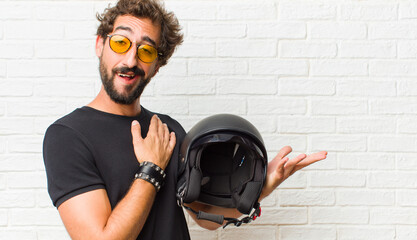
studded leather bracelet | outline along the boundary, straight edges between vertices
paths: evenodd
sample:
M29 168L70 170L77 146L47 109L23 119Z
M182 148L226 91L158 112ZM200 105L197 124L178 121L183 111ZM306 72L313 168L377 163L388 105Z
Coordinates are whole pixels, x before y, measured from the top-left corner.
M158 193L163 184L166 176L165 171L155 164L151 162L146 161L141 163L140 164L139 169L135 175L135 179L141 179L146 181L152 184L155 188Z

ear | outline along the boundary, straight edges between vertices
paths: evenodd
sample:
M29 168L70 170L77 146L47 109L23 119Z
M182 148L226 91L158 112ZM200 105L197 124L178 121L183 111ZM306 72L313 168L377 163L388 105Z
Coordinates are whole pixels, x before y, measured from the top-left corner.
M95 45L96 56L100 58L101 57L104 46L104 39L100 36L98 35L96 39L96 47Z

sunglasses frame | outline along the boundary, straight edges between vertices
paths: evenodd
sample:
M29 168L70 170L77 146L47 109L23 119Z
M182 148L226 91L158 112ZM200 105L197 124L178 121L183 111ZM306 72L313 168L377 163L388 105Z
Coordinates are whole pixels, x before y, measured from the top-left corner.
M109 38L109 46L112 51L119 54L123 54L129 51L132 46L133 42L127 37L120 34L110 34L106 36ZM137 58L141 60L142 62L147 63L152 63L159 57L163 56L163 54L159 52L157 48L151 45L147 44L137 44L136 49L136 54ZM111 46L110 41L113 36L121 36L125 38L129 41L129 46L126 51L120 53L115 51ZM143 61L140 57L138 53L139 53L139 47L144 46L142 45L146 45L154 48L157 52L157 56L153 61L149 62ZM136 41L135 43L137 43Z

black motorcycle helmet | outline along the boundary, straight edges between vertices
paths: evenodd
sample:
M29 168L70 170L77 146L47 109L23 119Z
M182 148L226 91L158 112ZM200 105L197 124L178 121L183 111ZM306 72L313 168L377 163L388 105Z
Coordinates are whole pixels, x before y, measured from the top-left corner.
M197 123L187 134L181 146L179 172L177 184L177 197L179 205L196 201L211 205L229 208L235 208L242 213L249 215L252 211L252 216L244 222L248 222L261 213L258 201L266 178L267 162L267 155L261 135L255 127L248 121L238 116L229 114L218 114L204 119ZM238 226L243 221L212 214L199 213L200 218L217 222L222 225L224 219L228 220Z

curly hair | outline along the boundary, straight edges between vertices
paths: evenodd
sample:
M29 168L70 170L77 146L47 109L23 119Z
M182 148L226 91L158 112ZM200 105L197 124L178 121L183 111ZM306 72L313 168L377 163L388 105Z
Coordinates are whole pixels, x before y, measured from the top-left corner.
M140 18L148 18L155 24L159 24L161 27L161 39L160 44L158 47L158 51L163 54L159 58L159 65L161 66L166 65L168 60L174 52L176 47L180 45L183 41L183 35L178 20L173 13L166 10L159 0L119 0L116 5L117 6L106 8L102 14L97 13L96 17L100 23L96 33L104 39L106 39L107 35L113 31L115 21L118 16L131 15Z

